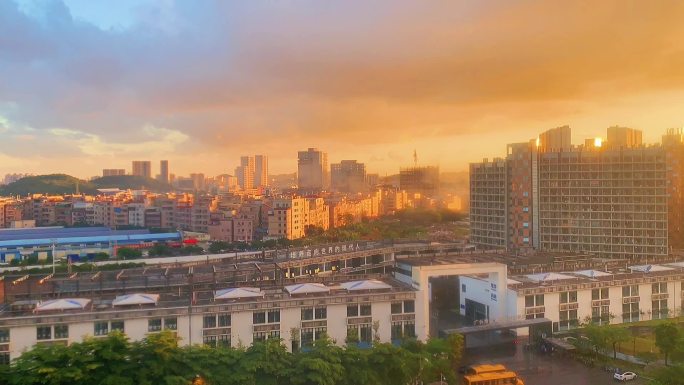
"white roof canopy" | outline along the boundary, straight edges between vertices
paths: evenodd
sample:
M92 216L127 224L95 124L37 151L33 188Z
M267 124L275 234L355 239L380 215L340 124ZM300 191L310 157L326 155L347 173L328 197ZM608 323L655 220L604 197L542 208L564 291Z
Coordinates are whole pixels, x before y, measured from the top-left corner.
M373 290L390 289L393 287L379 280L364 280L360 281L345 282L340 285L348 291L369 290Z
M112 305L115 306L137 305L150 304L157 304L159 298L159 294L154 294L136 293L126 295L118 296L113 300Z
M42 311L65 310L84 309L91 301L90 299L80 298L67 298L63 299L58 299L45 301L40 303L36 306L35 311Z
M318 283L305 283L301 284L290 285L285 287L286 291L290 294L299 294L320 293L326 293L330 291L328 287L322 284Z
M607 276L613 275L609 273L597 270L580 270L582 271L578 271L574 272L574 274L581 275L586 277L593 278Z
M651 272L664 271L673 270L673 268L659 265L638 265L636 266L630 266L629 269L633 272L637 271L638 272L642 272L647 273Z
M541 282L546 282L558 280L573 279L577 279L571 276L558 273L551 272L549 273L542 273L529 275L525 276L532 281Z
M235 299L244 298L259 297L263 297L265 293L259 288L249 287L241 287L239 288L231 288L219 290L218 289L215 293L214 299Z

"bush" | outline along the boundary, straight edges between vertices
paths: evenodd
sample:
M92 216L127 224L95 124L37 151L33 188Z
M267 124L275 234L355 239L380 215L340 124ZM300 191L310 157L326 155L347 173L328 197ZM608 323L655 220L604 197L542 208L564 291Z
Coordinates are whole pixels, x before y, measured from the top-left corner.
M127 260L128 259L137 259L142 258L142 251L138 249L127 248L123 247L125 248L119 248L116 253L119 258Z

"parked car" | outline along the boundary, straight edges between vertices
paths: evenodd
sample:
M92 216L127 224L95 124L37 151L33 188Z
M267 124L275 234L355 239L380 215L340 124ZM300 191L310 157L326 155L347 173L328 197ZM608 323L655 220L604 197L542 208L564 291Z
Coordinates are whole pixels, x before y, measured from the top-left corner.
M626 381L635 379L637 377L636 373L627 371L629 372L617 373L614 374L614 379L617 380L622 381Z

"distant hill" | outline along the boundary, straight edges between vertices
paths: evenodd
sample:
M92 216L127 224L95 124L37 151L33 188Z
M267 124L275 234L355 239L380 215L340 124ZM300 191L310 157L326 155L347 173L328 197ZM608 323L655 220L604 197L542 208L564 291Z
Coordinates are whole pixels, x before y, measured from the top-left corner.
M96 188L89 182L64 174L52 174L50 175L43 175L26 177L7 185L0 187L0 195L5 196L16 195L39 194L66 194L75 193L77 183L81 192L91 194L96 193Z
M77 182L79 191L86 194L97 194L97 189L105 188L138 189L142 188L157 192L164 192L172 189L169 185L150 178L129 175L121 176L112 176L97 178L91 181L80 180L77 178L64 174L53 174L49 175L43 175L26 177L5 186L0 186L0 196L6 196L36 194L71 194L76 192L76 188Z

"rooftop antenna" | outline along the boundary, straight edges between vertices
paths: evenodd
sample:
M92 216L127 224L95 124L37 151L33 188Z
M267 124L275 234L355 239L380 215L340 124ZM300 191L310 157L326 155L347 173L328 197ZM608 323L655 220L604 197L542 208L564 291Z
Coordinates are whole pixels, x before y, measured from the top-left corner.
M415 148L414 150L413 156L414 162L414 166L418 167L417 166L418 159L417 155L417 152Z

